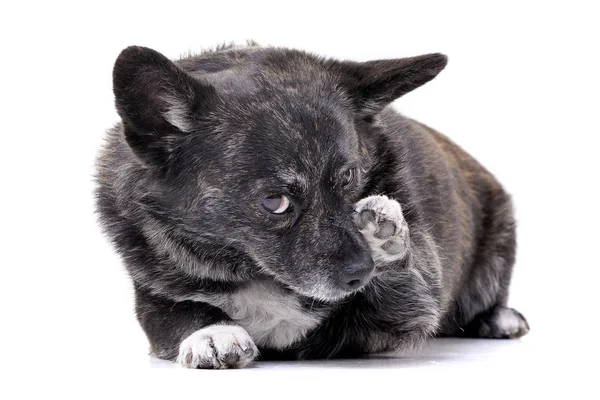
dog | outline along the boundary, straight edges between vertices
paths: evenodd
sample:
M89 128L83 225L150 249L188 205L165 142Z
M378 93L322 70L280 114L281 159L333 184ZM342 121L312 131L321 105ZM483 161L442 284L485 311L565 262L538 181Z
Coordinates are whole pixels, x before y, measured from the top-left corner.
M430 337L451 336L491 338L518 338L530 330L523 315L506 305L516 249L515 222L510 196L487 170L444 135L393 110L391 102L434 78L447 65L447 57L441 54L363 62L339 61L292 49L265 47L250 43L246 46L226 46L173 61L153 49L133 46L122 50L113 69L115 104L122 121L109 131L97 161L96 201L100 224L120 255L134 284L137 317L150 342L152 355L192 368L240 368L257 359L305 359L359 356L363 354L416 348Z

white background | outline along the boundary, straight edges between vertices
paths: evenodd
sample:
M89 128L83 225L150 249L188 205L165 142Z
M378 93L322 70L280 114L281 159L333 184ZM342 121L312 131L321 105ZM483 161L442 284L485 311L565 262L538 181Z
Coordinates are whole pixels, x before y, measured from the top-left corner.
M598 14L592 2L498 2L496 7L484 2L320 2L131 2L121 4L49 1L4 3L0 12L1 193L2 274L0 280L3 377L12 385L2 387L14 397L43 393L93 397L104 392L204 396L208 393L227 398L233 389L250 397L265 391L283 398L298 396L304 392L373 395L382 390L426 396L433 390L465 397L477 395L479 385L490 395L521 393L525 390L577 390L590 397L587 378L593 369L585 360L597 360L599 239L598 180L600 66ZM449 65L435 80L394 103L398 110L445 133L489 168L514 196L519 224L519 251L509 303L527 316L533 331L521 341L501 345L502 363L486 353L463 346L453 352L446 345L428 354L431 365L374 363L371 368L338 364L261 367L245 371L188 371L150 368L145 337L135 321L130 283L119 260L100 232L93 212L93 163L105 130L117 122L111 87L111 66L122 48L134 44L151 47L172 58L228 41L242 43L247 39L273 45L300 48L331 57L358 60L401 57L441 51L449 56Z

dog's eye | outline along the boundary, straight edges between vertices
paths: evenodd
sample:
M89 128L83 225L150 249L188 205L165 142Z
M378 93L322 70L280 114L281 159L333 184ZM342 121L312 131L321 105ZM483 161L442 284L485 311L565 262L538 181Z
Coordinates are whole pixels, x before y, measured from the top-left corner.
M343 173L341 178L342 180L342 186L345 188L351 185L353 182L355 178L355 168L351 168L349 169Z
M271 213L276 214L283 214L291 209L291 202L286 196L282 195L275 195L267 197L262 200L262 205L265 209Z

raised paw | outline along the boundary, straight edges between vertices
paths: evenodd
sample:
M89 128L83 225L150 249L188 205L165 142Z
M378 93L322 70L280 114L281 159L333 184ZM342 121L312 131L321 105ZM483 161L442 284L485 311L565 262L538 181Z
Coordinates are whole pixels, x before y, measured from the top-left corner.
M230 368L241 368L246 366L252 362L258 354L258 350L253 341L245 329L236 325L211 325L193 333L189 336L181 343L177 362L184 367L191 368L223 369Z
M373 260L377 261L381 260L386 262L395 261L401 259L406 255L409 245L409 228L403 216L401 205L396 201L385 196L370 196L361 200L355 204L355 214L354 218L356 226L366 239L372 251Z
M466 333L471 336L483 338L517 338L523 336L528 333L530 329L527 320L517 311L511 308L497 306L490 311L478 316L467 328Z

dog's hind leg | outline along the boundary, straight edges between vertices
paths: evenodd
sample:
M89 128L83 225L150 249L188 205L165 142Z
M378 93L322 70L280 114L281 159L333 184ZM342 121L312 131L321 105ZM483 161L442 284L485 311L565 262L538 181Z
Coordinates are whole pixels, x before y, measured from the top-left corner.
M516 310L506 307L513 266L515 261L516 243L516 227L510 197L500 188L489 190L486 205L483 210L484 215L481 234L474 262L467 274L462 288L455 304L455 308L443 333L449 335L489 338L513 338L525 335L529 330L529 326L525 318Z

